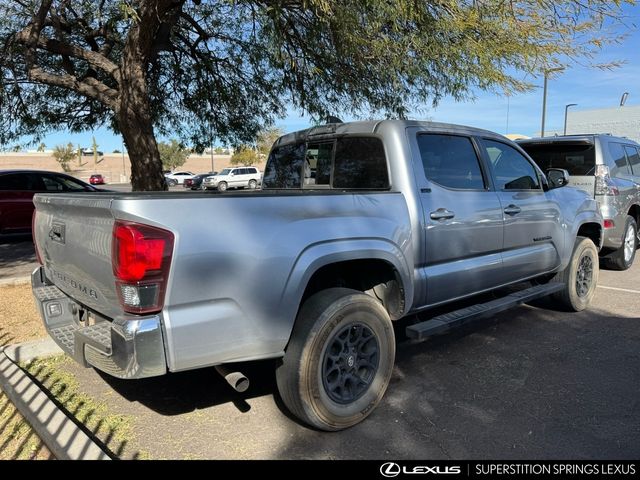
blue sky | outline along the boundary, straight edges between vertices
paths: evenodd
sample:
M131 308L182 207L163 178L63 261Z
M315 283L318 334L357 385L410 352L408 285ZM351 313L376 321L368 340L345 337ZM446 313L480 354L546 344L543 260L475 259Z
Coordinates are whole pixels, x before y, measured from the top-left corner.
M636 27L622 43L605 46L593 62L604 63L615 61L625 61L622 66L613 70L600 70L583 66L574 66L548 80L546 125L544 131L561 130L563 125L565 104L577 103L573 110L614 107L619 105L622 94L628 91L627 106L640 105L640 12L640 5L625 8L628 26ZM537 87L529 93L515 95L509 98L491 93L477 92L475 101L459 103L449 98L443 99L438 107L415 116L421 119L468 125L488 129L502 134L517 133L532 136L539 134L541 122L543 78L533 79ZM101 150L108 152L121 148L121 138L105 128L79 134L70 134L66 132L56 132L47 136L44 141L48 148L68 142L88 147L94 134ZM309 117L290 111L287 117L275 123L287 132L309 127Z

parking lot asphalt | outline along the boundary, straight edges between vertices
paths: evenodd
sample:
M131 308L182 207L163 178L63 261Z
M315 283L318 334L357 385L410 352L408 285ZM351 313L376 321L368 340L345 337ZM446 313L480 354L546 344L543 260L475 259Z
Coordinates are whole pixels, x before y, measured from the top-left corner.
M640 455L640 260L627 272L601 271L599 286L592 308L578 314L556 311L548 300L522 306L460 331L417 344L402 338L402 324L398 325L397 357L393 377L383 401L366 421L346 431L334 433L317 432L298 423L287 412L277 394L272 361L242 364L240 368L251 379L251 387L243 394L236 393L210 368L136 381L118 380L67 361L63 368L76 377L83 392L106 402L114 413L132 416L134 433L122 455L131 456L142 450L154 458L278 459L638 459Z
M33 243L30 234L13 234L11 235L0 235L0 284L11 279L26 277L30 275L37 265Z

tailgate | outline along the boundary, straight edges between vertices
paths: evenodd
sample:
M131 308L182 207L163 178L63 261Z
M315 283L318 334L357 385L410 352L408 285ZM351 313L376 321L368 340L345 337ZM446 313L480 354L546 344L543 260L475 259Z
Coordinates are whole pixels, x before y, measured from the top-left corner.
M34 239L45 267L47 278L68 295L80 303L109 318L122 314L117 297L111 259L113 218L110 208L113 196L75 193L71 195L58 194L52 195L43 194L34 196L36 215L34 227Z

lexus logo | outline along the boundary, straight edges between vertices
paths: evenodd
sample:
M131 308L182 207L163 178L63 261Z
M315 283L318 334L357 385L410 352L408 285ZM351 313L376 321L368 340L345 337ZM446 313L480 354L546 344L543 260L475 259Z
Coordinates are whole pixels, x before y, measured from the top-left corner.
M462 473L462 468L459 466L433 466L419 465L411 467L401 466L399 464L392 462L387 462L381 465L380 470L381 475L388 478L392 478L397 476L401 473L407 475L422 475L426 474L445 475L458 475Z
M382 464L380 468L380 472L383 476L388 478L395 477L402 471L399 465L393 462L387 462Z

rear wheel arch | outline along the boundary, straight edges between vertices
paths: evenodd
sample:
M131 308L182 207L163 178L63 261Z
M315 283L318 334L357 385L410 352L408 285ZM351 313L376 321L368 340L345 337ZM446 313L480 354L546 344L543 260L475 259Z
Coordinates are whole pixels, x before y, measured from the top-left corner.
M365 293L376 299L384 306L392 320L397 320L403 316L406 308L406 295L405 286L401 276L396 267L384 259L374 258L362 258L335 262L325 264L314 270L307 282L299 304L302 305L306 299L323 290L331 288L347 288Z

